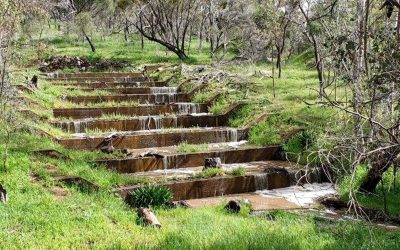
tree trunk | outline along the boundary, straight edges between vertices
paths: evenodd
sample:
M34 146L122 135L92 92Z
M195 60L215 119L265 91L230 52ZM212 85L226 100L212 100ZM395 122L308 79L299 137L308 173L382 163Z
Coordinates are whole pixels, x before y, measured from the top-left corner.
M278 78L281 78L282 72L282 56L281 51L279 47L277 47L277 61L276 66L278 70Z
M141 48L143 51L144 47L144 37L142 33L141 34Z
M129 28L128 20L126 17L125 21L124 34L125 42L128 42Z
M85 33L84 32L84 36L87 41L89 44L92 52L95 53L96 51L96 49L92 41L89 36Z
M368 172L367 175L360 186L359 191L363 193L370 193L374 192L377 186L382 179L383 174L390 168L396 159L396 158L399 153L400 152L394 152L390 150L389 152L389 150L375 156L371 163L372 167L371 168Z
M384 161L384 159L380 159L378 160L377 160L372 163L372 167L368 172L366 177L363 181L359 189L360 192L365 193L373 193L375 190L377 186L382 179L382 177L383 173L387 171L390 167L390 163Z
M396 30L399 41L400 41L400 8L398 12L397 23L397 29Z

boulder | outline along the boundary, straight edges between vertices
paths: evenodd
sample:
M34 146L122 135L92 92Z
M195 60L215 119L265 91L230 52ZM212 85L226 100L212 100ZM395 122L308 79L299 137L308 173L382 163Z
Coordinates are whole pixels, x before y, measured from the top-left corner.
M205 160L204 169L215 168L221 168L222 166L221 160L218 156L217 158L206 158Z

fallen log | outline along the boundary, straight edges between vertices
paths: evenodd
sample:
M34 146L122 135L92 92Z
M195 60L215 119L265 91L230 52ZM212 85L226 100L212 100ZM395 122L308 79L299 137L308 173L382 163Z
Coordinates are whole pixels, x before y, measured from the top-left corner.
M161 228L161 225L154 213L153 213L151 209L142 207L138 209L138 214L139 216L142 220L145 225L148 225L153 226L159 228Z

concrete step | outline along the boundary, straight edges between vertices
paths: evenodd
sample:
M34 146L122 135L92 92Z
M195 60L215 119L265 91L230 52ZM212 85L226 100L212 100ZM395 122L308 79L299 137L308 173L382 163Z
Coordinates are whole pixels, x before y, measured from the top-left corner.
M132 107L132 106L103 107L92 107L70 108L61 108L53 109L53 116L57 118L58 117L62 117L76 119L94 118L103 116L104 115L113 115L115 114L127 116L147 116L167 114L183 114L204 113L208 112L208 104L182 103L172 103L174 104L156 105L141 105Z
M175 181L171 180L161 184L169 189L173 194L173 200L181 200L196 199L234 194L239 194L253 192L260 190L269 190L288 187L300 183L313 183L322 182L326 180L324 173L321 169L317 168L309 170L303 169L293 169L289 167L281 167L289 164L286 162L270 162L256 162L248 163L247 173L242 176L231 176L227 175L208 178L192 178ZM118 187L114 191L128 201L132 192L141 187L141 185Z
M137 148L162 147L167 146L177 145L184 142L191 144L216 143L223 142L234 142L246 140L249 128L240 129L220 127L215 128L209 127L211 128L200 128L165 130L160 130L140 131L120 133L115 133L111 135L97 135L93 136L85 134L75 134L70 138L59 138L55 140L66 148L80 150L94 150L99 149L103 146L111 142L114 147L118 149Z
M74 103L81 104L85 104L107 102L123 102L136 101L141 104L166 104L178 102L189 102L191 98L190 94L184 93L180 93L178 94L126 94L114 95L92 96L66 96L64 100Z
M190 168L203 166L206 158L220 158L223 164L229 164L250 162L257 161L269 161L279 159L278 153L281 147L279 146L258 147L252 146L246 146L246 147L235 149L230 148L220 149L215 148L205 152L179 153L175 152L167 153L157 152L156 150L158 156L163 156L162 158L154 156L148 156L142 157L140 155L126 158L97 160L95 165L101 165L121 173L131 173L152 171L159 170L173 169Z
M243 105L232 105L223 115L214 115L207 113L199 113L190 115L186 114L180 115L173 115L143 116L133 117L122 119L101 119L95 118L79 119L71 121L55 121L51 122L52 125L65 131L71 133L84 133L88 129L92 130L111 131L132 131L147 130L167 128L175 128L206 127L210 127L227 126L229 118L235 114Z

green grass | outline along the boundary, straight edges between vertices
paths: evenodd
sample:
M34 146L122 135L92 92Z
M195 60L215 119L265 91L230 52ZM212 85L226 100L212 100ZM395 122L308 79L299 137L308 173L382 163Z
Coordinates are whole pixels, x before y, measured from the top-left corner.
M111 249L289 249L400 249L400 233L396 231L386 231L359 222L323 221L307 215L300 216L282 212L264 213L257 216L243 212L237 215L225 212L222 205L216 208L184 209L156 209L155 213L163 226L160 230L143 227L137 224L137 215L121 198L111 193L112 189L119 186L147 183L151 180L130 175L122 175L91 163L98 158L115 158L124 156L116 154L109 155L98 152L81 152L64 149L48 140L29 133L30 122L23 131L13 134L6 167L0 174L0 182L9 192L9 203L0 205L0 249L78 249L82 248ZM268 75L272 66L266 63L223 66L225 69L240 76L252 83L248 97L244 100L242 92L224 84L213 86L197 96L197 101L202 102L218 88L227 102L245 101L250 102L229 122L231 126L241 127L263 113L276 113L271 119L259 124L250 132L250 138L253 143L264 145L282 143L281 132L295 127L317 129L326 125L328 120L335 115L333 110L316 107L306 108L305 102L319 101L316 90L318 83L315 71L307 66L311 53L305 53L293 59L292 63L284 66L282 78L275 81L276 98L273 94L272 80ZM146 41L143 51L137 38L130 42L124 42L121 35L114 35L102 40L96 36L94 41L97 48L96 54L91 53L87 44L77 41L76 37L62 37L59 32L45 30L42 42L48 43L44 56L57 55L84 56L93 61L104 59L125 60L135 65L123 70L134 70L139 64L160 63L179 63L178 57L154 43ZM100 186L99 192L82 192L76 187L63 187L68 196L62 198L57 196L51 191L57 186L45 169L48 164L55 165L60 173L68 175L78 175ZM16 52L15 57L20 59L13 68L16 83L24 80L21 76L37 74L37 50L28 46L21 46ZM76 107L77 105L59 101L54 97L62 94L62 90L44 83L44 90L29 96L46 106L45 114L51 119L50 110L53 106L66 107ZM388 201L388 211L394 215L399 215L398 190L391 187L389 173L385 178ZM31 151L39 148L55 148L73 159L69 161L52 159L41 156L34 156ZM211 62L206 45L200 52L193 43L188 64L207 64ZM242 175L246 172L240 168L225 173L220 169L211 169L200 172L195 178L206 178L224 175ZM361 203L376 208L383 209L382 195L357 197ZM288 151L299 152L303 150L303 138L296 137L285 145ZM0 160L5 156L5 138L0 128ZM203 150L202 146L179 145L182 152ZM347 196L348 179L344 178L340 188L343 197ZM213 105L210 111L218 113L223 110L225 102ZM43 178L37 182L30 177L35 172ZM338 89L338 100L344 100L342 90ZM360 170L358 178L364 173ZM63 131L52 131L57 134ZM71 72L75 69L65 69Z
M176 148L176 152L181 153L190 153L199 152L203 152L208 150L208 144L189 144L185 142L184 143L180 143Z
M218 176L223 176L225 174L223 170L220 168L207 168L209 169L204 169L204 170L195 174L194 177L195 178L201 179L202 178L210 178Z
M384 174L383 181L383 189L382 187L382 183L379 183L376 190L374 194L367 195L358 193L358 189L360 186L363 179L367 173L367 167L362 165L358 166L353 187L354 192L356 196L357 201L363 206L380 210L385 211L385 195L386 197L386 212L393 216L400 216L400 201L398 198L400 195L400 181L398 176L394 179L393 168L392 168ZM348 200L351 180L351 176L345 175L341 180L339 187L339 192L343 200Z

